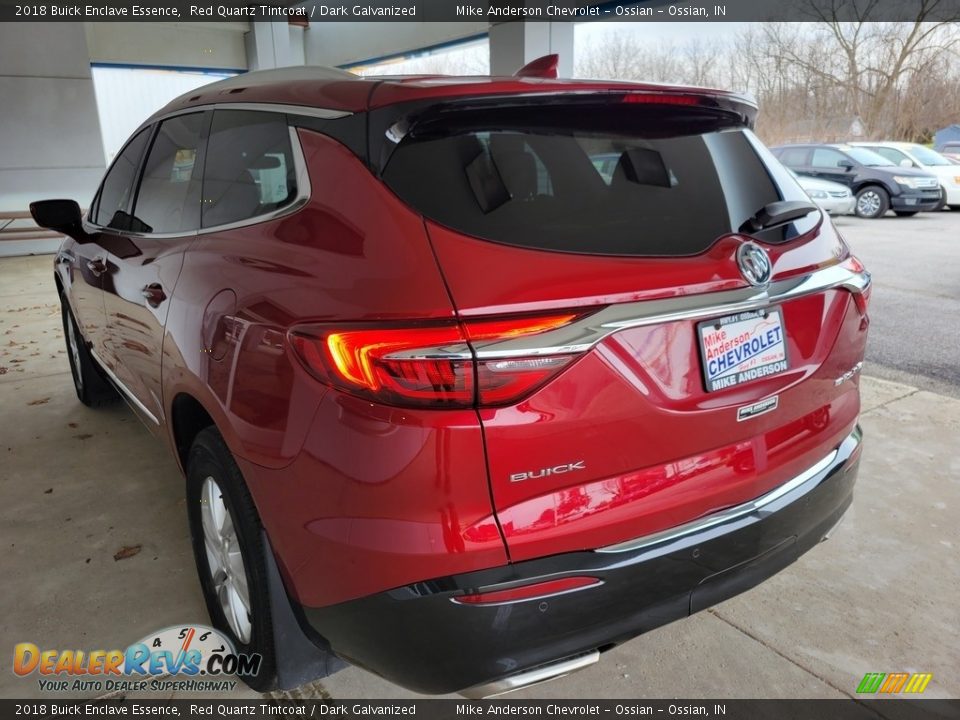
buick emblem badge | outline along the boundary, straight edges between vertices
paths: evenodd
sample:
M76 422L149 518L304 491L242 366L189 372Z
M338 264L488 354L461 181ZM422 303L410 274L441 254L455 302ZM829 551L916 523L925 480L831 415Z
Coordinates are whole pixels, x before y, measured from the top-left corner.
M757 287L766 287L769 283L771 277L772 267L768 254L761 247L754 243L748 241L739 246L736 253L736 258L741 274L750 285Z

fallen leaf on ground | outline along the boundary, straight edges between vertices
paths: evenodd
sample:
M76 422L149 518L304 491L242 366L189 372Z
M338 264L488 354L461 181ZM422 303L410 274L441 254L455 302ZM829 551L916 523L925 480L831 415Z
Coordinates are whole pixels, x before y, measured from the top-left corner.
M114 560L117 561L129 558L139 554L142 548L143 547L139 544L131 546L124 546L114 554Z
M78 424L74 422L71 422L67 425L71 428L77 428L78 426Z
M46 490L45 489L44 494L50 494L53 492L53 488L50 488Z
M46 397L28 402L27 404L31 406L44 404L48 402L50 399L50 397Z
M84 434L80 434L73 436L77 439L84 440L91 438L94 435L86 433L82 433Z

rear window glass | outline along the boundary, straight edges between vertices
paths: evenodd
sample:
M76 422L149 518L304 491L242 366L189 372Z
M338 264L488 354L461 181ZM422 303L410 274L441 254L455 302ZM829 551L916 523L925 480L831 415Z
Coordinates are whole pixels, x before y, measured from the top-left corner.
M382 178L403 200L434 221L469 235L518 246L578 253L659 256L693 255L703 252L722 236L734 232L765 205L782 199L807 201L805 194L784 170L775 180L766 164L779 165L748 131L717 119L670 116L660 111L572 113L566 119L562 108L551 108L549 121L529 110L529 122L519 123L517 111L498 117L489 111L470 119L468 111L446 126L408 135L394 150ZM766 242L782 242L810 230L820 218L816 212L799 221L755 235Z

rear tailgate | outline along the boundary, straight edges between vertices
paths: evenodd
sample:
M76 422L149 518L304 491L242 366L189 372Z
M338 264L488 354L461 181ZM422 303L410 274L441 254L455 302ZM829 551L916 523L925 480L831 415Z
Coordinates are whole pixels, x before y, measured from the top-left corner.
M427 229L461 319L570 312L568 324L530 336L473 339L471 348L482 363L518 357L573 356L573 361L522 401L477 410L484 429L494 506L513 560L612 544L662 530L759 496L815 464L852 429L860 409L854 370L862 359L866 334L864 290L867 280L829 224L817 211L781 226L746 235L743 224L770 202L807 199L792 179L731 114L669 101L615 104L607 98L593 106L553 107L549 118L522 108L462 112L402 141L385 169L384 179L400 197L427 215ZM772 267L772 280L751 287L738 255L747 242L764 251Z

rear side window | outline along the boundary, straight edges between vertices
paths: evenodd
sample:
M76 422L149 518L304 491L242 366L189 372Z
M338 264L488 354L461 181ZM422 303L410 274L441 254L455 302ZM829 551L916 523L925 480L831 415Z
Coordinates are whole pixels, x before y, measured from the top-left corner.
M805 148L788 148L782 150L778 156L781 162L788 167L799 167L804 165L809 151Z
M771 175L745 129L727 127L715 118L674 116L678 111L627 110L564 113L563 108L552 108L549 115L541 111L505 111L500 118L490 111L471 118L468 111L445 127L410 133L394 150L382 178L402 199L431 219L469 235L517 246L578 253L660 256L693 255L704 251L723 235L734 232L765 205L783 199L807 200L805 194L785 172L782 187ZM764 232L760 239L779 242L811 229L819 217L813 213L796 224Z
M828 148L815 148L812 154L811 166L826 169L838 169L844 161L847 160L846 156L839 152Z
M211 227L250 219L278 210L291 203L297 195L296 176L288 128L285 116L268 112L219 110L214 113L207 150L203 186L202 227Z
M161 123L146 159L137 196L132 231L151 233L175 233L199 228L201 173L200 156L203 113L192 113L171 118Z
M124 230L130 229L130 218L128 211L135 181L136 171L148 140L150 128L141 131L133 138L116 158L104 180L100 191L93 222L101 226Z

